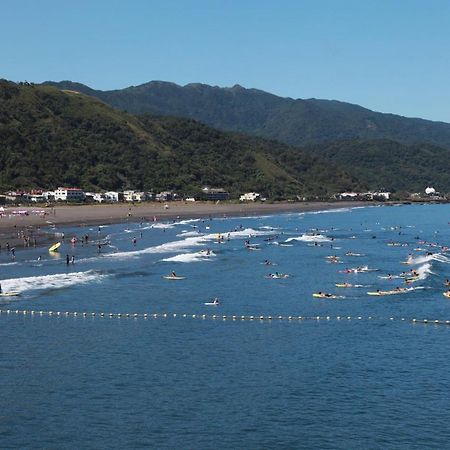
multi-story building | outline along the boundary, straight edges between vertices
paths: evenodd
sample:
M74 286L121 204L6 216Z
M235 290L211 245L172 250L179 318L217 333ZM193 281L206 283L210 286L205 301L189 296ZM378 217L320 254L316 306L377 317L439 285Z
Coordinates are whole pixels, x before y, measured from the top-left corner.
M56 201L84 201L85 199L85 195L84 191L78 188L57 187L59 188L54 191L54 197Z
M131 190L129 190L123 192L123 196L124 200L128 202L132 202L136 201L139 202L147 200L147 194L144 192L139 192Z
M229 199L229 193L225 190L222 188L214 188L204 187L202 190L203 197L207 200L225 200Z
M260 196L261 195L259 193L251 192L248 193L242 194L239 199L241 201L256 201Z

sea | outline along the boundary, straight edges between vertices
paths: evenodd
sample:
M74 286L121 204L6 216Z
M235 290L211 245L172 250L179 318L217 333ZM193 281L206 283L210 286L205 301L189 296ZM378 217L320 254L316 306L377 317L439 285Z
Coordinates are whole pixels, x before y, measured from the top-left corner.
M0 280L3 291L21 295L0 298L0 448L5 449L410 449L441 449L450 447L450 324L450 299L443 295L450 272L450 205L403 205L362 207L256 217L211 218L50 229L63 242L58 253L49 253L47 248L17 249L15 259L3 249L0 254ZM174 272L180 279L167 279ZM320 292L331 297L313 297Z

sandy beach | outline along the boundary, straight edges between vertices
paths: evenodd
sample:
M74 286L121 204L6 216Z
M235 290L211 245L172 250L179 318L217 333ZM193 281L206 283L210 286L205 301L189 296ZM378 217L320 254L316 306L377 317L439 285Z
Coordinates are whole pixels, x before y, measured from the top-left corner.
M213 217L268 215L280 213L316 211L339 208L371 205L375 202L343 202L267 203L248 203L244 204L224 203L217 204L206 202L189 203L185 202L171 202L166 204L162 203L83 205L64 205L46 208L35 207L6 207L0 220L0 243L3 249L7 242L19 248L25 245L23 236L30 236L29 245L40 245L52 239L52 235L42 232L53 225L57 227L72 225L100 225L127 222L151 221L155 220L160 221L178 219ZM16 214L20 211L21 215Z

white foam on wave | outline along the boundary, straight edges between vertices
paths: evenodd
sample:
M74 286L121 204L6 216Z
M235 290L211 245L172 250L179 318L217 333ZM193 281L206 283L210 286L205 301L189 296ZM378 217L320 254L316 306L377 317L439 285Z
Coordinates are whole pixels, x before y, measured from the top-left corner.
M352 208L337 208L324 210L316 211L310 211L302 213L302 214L309 215L314 215L332 213L340 213L351 212L352 210L358 208L356 207Z
M140 231L140 229L136 228L138 229L128 229L122 230L126 233L135 233Z
M189 225L193 223L201 221L203 219L188 219L179 221L171 222L153 222L151 223L147 226L141 229L147 230L145 229L170 229L180 225Z
M205 219L185 219L187 220L183 220L175 222L175 225L185 225L198 222L203 220Z
M419 274L418 277L419 280L423 280L427 278L430 273L431 275L431 267L432 267L431 263L426 263L416 269L417 273Z
M188 263L206 261L211 261L211 258L215 257L216 255L213 251L208 254L203 250L199 252L189 253L185 253L163 259L161 261L170 262L175 262Z
M431 255L419 256L415 258L410 256L406 262L409 265L417 265L426 263L432 261L436 261L447 264L450 263L450 259L440 253L436 253Z
M8 262L6 263L0 263L0 266L7 266L16 265L19 263L17 262Z
M175 223L156 223L156 222L142 229L145 229L143 230L150 229L170 229L175 227Z
M194 247L207 245L210 242L217 241L219 235L227 239L251 238L254 237L267 235L268 232L259 231L251 228L241 230L222 233L215 233L189 237L181 240L172 241L159 245L135 251L111 253L103 254L102 257L127 259L128 258L135 258L145 254L164 253L176 253L180 251L187 250Z
M22 293L29 290L56 289L71 286L76 284L80 284L99 281L108 276L91 270L84 272L78 272L63 274L58 274L39 276L9 279L1 280L2 288L4 292L17 292Z
M188 237L199 236L203 236L203 234L198 231L185 231L181 233L176 235L178 237Z
M333 240L332 239L326 236L321 234L311 235L307 234L303 234L303 235L296 237L288 238L285 242L287 243L292 241L311 242L330 242Z

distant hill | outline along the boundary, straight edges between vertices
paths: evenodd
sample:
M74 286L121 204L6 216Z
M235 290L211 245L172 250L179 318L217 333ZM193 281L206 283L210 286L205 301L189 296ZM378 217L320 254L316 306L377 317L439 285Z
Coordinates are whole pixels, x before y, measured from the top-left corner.
M222 187L234 194L255 190L271 198L302 196L325 196L340 190L360 187L361 183L344 171L315 157L277 142L218 131L192 120L146 116L138 117L112 108L96 98L78 93L83 90L79 85L70 84L65 92L48 86L13 83L1 79L0 86L0 189L37 187L52 188L62 185L79 186L86 189L117 189L132 188L158 191L172 189L187 195L195 194L202 186Z
M450 193L450 159L448 150L431 144L422 144L408 145L393 141L385 140L366 141L358 140L349 140L308 146L303 149L321 157L329 161L349 169L357 177L364 180L371 188L395 191L423 192L426 186L430 185L445 193Z
M44 83L63 89L74 90L98 97L115 108L137 114L147 113L192 118L215 128L260 136L296 146L346 139L387 139L409 144L421 143L425 142L450 148L450 124L375 112L357 105L332 100L300 99L282 98L260 90L244 88L238 85L230 88L223 88L201 84L189 84L184 86L162 81L154 81L141 85L118 90L106 91L94 90L84 85L68 81Z

